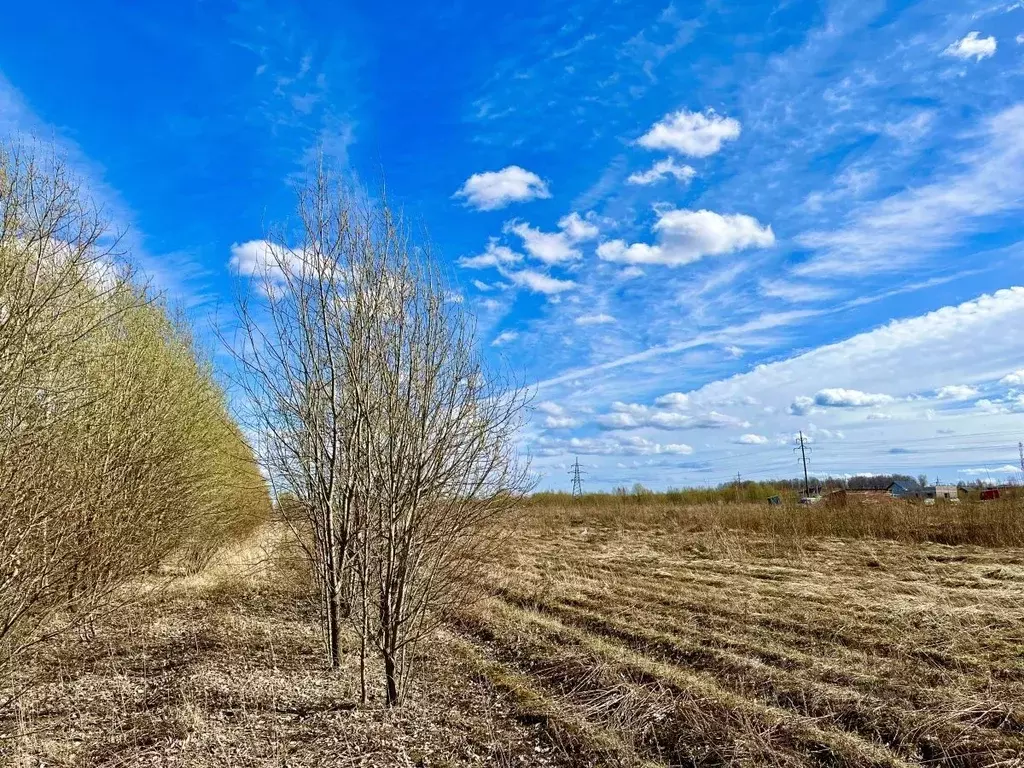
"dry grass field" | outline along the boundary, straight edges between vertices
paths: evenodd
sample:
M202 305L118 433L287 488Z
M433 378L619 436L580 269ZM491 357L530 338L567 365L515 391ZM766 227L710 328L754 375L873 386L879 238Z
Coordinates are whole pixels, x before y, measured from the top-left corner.
M501 594L465 613L458 628L463 652L492 684L516 701L521 716L544 724L554 742L581 764L646 765L724 765L975 766L1024 765L1024 549L863 538L810 537L791 533L831 514L824 510L789 510L789 535L759 533L710 524L716 516L747 528L764 528L765 508L627 512L572 507L533 510L513 555L494 570ZM958 510L957 515L992 514L983 510ZM924 507L896 509L899 517Z
M0 740L0 763L22 766L587 766L800 765L857 766L1024 766L1024 548L900 540L896 533L839 537L802 533L810 511L777 510L791 516L786 533L765 524L763 508L680 508L628 513L583 505L529 509L508 551L492 564L496 596L472 605L424 648L421 671L406 706L389 712L378 700L359 708L355 660L336 674L326 671L313 607L276 567L281 559L252 553L222 560L212 571L148 590L140 601L97 622L94 633L74 633L40 650L15 673L37 683L0 728L17 737Z

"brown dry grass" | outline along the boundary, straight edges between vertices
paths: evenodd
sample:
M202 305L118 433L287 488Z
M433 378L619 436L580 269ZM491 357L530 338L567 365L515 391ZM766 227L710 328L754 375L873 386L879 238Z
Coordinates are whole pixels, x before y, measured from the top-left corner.
M935 516L911 526L882 510L872 520L884 538L869 538L867 526L824 509L790 510L796 518L782 525L778 511L742 506L688 509L635 509L630 515L584 506L533 509L521 526L517 546L494 570L502 585L498 597L463 613L458 629L483 675L509 690L584 762L623 765L914 765L969 766L1024 765L1024 549L914 541L935 536ZM840 529L851 537L811 535Z
M348 654L351 663L335 674L325 669L322 641L313 609L301 591L284 586L278 570L279 558L264 559L280 536L272 530L257 547L229 552L205 572L166 583L138 585L146 594L96 625L96 636L64 635L57 645L41 646L16 675L36 680L17 708L0 718L0 764L23 767L86 766L280 767L361 766L549 765L555 750L537 727L514 720L502 698L482 683L460 657L452 658L443 637L423 648L422 675L413 685L407 706L390 712L378 700L360 707L355 650Z
M766 502L681 504L673 502L670 496L653 494L640 497L607 494L587 496L576 502L546 503L545 497L539 497L525 510L529 527L559 530L568 525L593 525L630 530L650 529L712 533L751 532L788 544L815 537L837 537L851 539L881 539L908 542L932 542L944 544L973 544L992 547L1009 546L1024 547L1024 496L1019 495L993 502L969 501L926 505L920 501L891 499L885 496L861 497L851 493L842 505L822 501L816 505L769 506Z
M336 674L326 671L316 619L293 563L282 552L280 531L268 530L254 547L226 553L205 572L175 581L98 625L96 637L65 637L59 647L41 648L21 674L41 681L0 728L20 735L0 742L0 762L22 766L428 766L451 765L668 766L1024 766L1024 548L936 543L932 515L911 526L882 510L873 529L824 509L769 510L752 506L636 509L630 515L578 506L529 509L509 549L490 563L497 596L472 606L425 648L422 670L406 707L388 712L377 702L359 708L355 660Z

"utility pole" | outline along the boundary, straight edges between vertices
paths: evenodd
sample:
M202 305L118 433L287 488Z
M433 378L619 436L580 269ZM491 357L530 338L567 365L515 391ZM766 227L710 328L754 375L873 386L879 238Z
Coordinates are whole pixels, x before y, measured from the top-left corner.
M569 474L571 475L572 481L572 499L580 498L583 494L582 485L582 475L577 456Z
M801 430L799 433L799 447L802 462L805 481L805 495L810 497L809 481L805 445L806 441Z
M1020 464L1022 473L1024 473L1024 441L1018 443L1020 459Z

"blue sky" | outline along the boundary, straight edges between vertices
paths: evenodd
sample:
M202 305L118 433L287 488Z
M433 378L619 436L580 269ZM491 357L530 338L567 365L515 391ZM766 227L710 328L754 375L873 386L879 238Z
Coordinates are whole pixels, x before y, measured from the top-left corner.
M51 4L44 15L25 3L6 10L6 27L18 30L0 49L0 132L55 142L108 212L149 274L205 328L224 315L247 248L291 211L291 185L319 147L367 189L386 177L390 198L429 230L467 308L477 315L484 354L512 365L533 388L535 408L522 439L543 488L567 486L567 467L578 454L594 489L637 482L662 487L797 474L792 435L801 429L813 440L812 472L839 474L906 470L950 481L1008 477L1024 434L1024 74L1024 2L595 2L426 5L422 4L219 2Z

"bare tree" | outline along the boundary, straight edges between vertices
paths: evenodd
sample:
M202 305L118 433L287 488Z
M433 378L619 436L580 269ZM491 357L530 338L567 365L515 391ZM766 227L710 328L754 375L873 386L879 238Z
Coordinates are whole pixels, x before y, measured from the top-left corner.
M319 588L331 665L338 665L342 619L347 617L360 640L364 701L367 658L372 651L382 662L386 703L399 704L412 668L414 644L442 621L451 607L465 599L480 562L479 554L526 489L527 472L513 448L526 403L523 389L487 370L478 354L472 321L448 288L429 250L412 247L405 228L386 207L356 203L321 165L298 197L300 225L292 239L272 233L263 249L261 262L238 306L239 334L232 345L240 359L252 428L264 436L262 455L276 492L294 497L305 512L307 548Z

